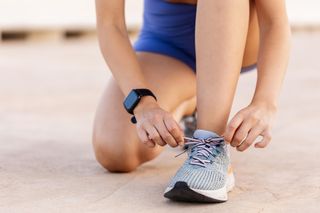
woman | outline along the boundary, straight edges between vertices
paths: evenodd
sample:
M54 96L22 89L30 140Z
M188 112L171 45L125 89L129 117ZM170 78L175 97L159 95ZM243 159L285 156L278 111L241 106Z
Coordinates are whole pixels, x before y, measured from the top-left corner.
M166 144L173 147L186 143L188 148L188 158L168 185L164 196L172 200L198 202L222 202L227 200L227 193L235 183L229 166L227 143L239 151L247 150L253 143L255 148L265 148L271 139L270 131L272 121L277 110L277 100L287 65L290 45L290 30L285 8L285 0L225 0L221 1L205 0L145 0L144 11L144 23L137 41L132 48L129 40L124 19L124 0L96 0L98 33L102 53L114 77L108 83L97 111L94 128L93 143L98 163L111 172L130 172L142 164L155 158L163 149ZM251 68L257 63L258 76L255 93L250 104L235 115L227 124L240 72ZM183 117L193 113L197 106L197 128L192 138L185 138L177 122ZM263 138L260 142L254 143L259 134ZM129 119L137 123L132 124Z

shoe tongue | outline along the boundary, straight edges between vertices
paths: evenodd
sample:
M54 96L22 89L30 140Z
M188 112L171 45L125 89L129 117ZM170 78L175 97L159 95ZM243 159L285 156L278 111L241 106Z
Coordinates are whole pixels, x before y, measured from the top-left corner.
M198 129L198 130L195 131L193 135L194 138L201 139L205 139L211 137L220 137L217 133L210 131Z
M197 139L206 139L210 137L220 137L217 133L210 131L199 129L194 132L193 137ZM199 159L204 160L208 160L212 159L212 157L210 153L208 158L207 156L206 156L200 152L197 152L200 150L204 150L206 152L208 151L206 150L199 146L200 147L195 147L195 152L191 153L192 156L196 156ZM218 151L214 151L216 150L212 147L212 153L216 153L214 154L216 155ZM192 160L199 161L196 158ZM200 165L199 167L201 167Z

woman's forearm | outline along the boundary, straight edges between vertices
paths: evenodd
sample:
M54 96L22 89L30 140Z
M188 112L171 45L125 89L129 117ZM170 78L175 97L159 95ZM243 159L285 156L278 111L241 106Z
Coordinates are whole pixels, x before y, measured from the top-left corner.
M144 78L138 61L127 34L125 31L114 25L109 25L105 26L98 26L98 32L100 47L105 60L107 63L114 77L115 78L124 94L126 95L134 88L148 88L147 84Z
M290 49L290 41L291 37L290 28L288 23L280 23L278 24L271 24L270 26L261 28L261 33L260 46L258 60L258 75L256 88L252 103L264 103L276 107L277 105L277 99L279 95L287 67Z
M256 89L252 102L246 107L242 109L233 117L228 125L224 134L225 140L228 142L239 151L245 151L252 145L257 148L264 148L271 142L271 128L277 109L277 98L279 94L286 70L289 56L290 44L290 33L289 24L274 24L276 25L260 26L260 44L258 60L258 75ZM255 143L260 135L263 139Z

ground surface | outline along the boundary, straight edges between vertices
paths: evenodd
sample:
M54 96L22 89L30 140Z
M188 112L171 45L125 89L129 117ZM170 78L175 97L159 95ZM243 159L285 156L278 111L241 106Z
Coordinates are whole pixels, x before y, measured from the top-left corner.
M44 43L3 43L0 48L0 212L167 212L320 212L320 169L319 165L320 145L319 141L320 103L320 63L319 58L320 34L296 34L294 38L294 46L288 73L281 97L277 121L274 127L272 144L265 150L251 150L245 153L233 152L233 162L236 172L237 186L230 196L229 202L216 205L196 205L171 202L163 198L162 193L169 179L184 160L184 156L173 158L179 150L168 149L157 159L144 165L131 174L111 174L103 170L95 161L90 140L94 110L105 83L110 76L99 53L96 42L91 40L52 44ZM252 94L255 82L255 73L242 75L232 114L248 103Z

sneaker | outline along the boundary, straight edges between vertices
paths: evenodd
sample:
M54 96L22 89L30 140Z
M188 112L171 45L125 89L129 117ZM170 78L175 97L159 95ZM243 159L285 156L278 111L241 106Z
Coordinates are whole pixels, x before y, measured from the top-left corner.
M189 148L184 152L188 152L188 158L172 179L164 193L164 197L177 201L198 202L213 203L224 202L228 200L227 192L232 190L234 183L234 178L232 170L229 166L230 162L228 150L223 138L213 132L202 130L196 130L194 133L193 138L186 138L186 144Z

